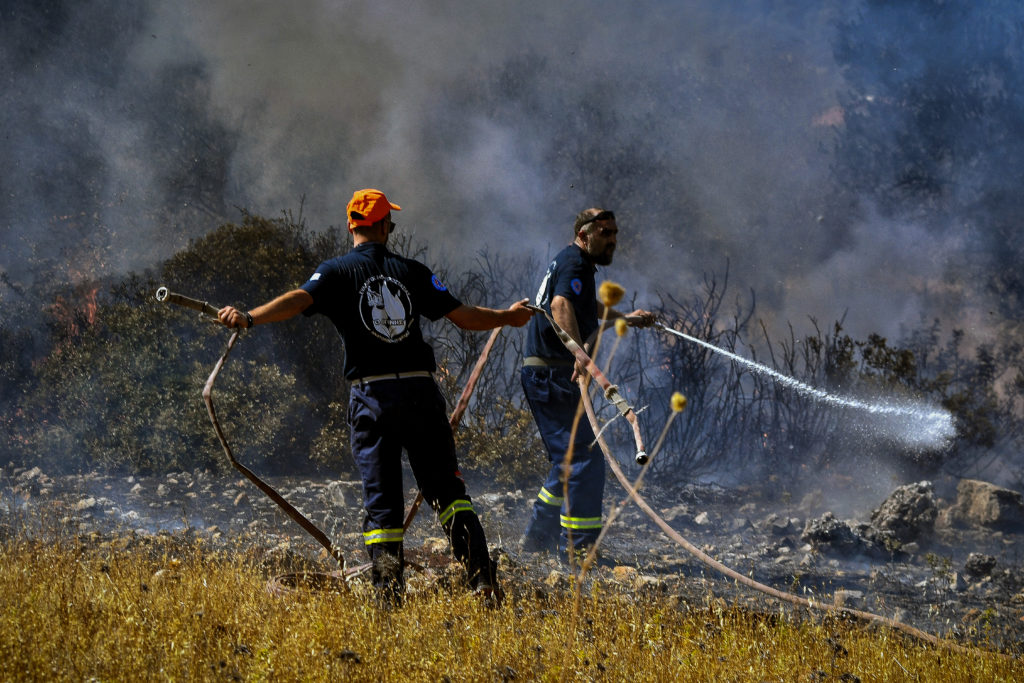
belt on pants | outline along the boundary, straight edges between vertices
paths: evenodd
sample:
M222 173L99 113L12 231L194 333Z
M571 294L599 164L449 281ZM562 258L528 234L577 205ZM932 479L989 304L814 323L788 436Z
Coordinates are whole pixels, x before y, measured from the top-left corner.
M411 371L407 372L390 373L360 377L349 380L354 384L364 384L384 380L392 380L423 377L432 377L432 373L427 371Z
M523 362L523 366L540 367L570 367L574 365L575 361L571 359L549 358L534 356L529 356L524 358Z

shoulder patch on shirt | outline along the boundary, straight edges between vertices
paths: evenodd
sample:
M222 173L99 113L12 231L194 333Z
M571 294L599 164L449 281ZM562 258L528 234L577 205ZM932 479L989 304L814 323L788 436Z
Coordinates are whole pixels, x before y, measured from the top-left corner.
M437 275L432 275L431 281L435 289L439 291L447 291L446 287Z
M578 295L582 292L583 286L581 279L575 278L570 282L570 286L573 292Z
M317 272L310 277L310 281L315 281L320 279L321 275L321 273Z

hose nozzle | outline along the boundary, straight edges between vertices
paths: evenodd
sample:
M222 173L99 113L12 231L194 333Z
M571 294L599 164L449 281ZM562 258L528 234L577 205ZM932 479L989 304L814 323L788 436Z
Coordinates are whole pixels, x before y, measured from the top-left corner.
M648 454L643 450L637 452L635 456L635 460L636 464L640 465L644 465L648 462L649 458Z
M215 319L217 318L218 310L208 302L195 299L170 291L166 286L160 286L156 292L155 297L157 301L164 303L170 303L195 310L205 315Z

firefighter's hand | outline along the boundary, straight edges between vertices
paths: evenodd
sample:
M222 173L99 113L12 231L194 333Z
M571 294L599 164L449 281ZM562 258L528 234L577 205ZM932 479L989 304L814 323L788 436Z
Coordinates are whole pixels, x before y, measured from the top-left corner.
M245 312L239 310L232 306L225 306L218 311L218 318L221 323L229 328L242 328L247 329L253 325L252 316Z
M579 378L585 376L586 370L584 364L577 360L574 362L573 372L571 376L571 381L575 384Z
M527 323L533 315L535 313L524 305L530 300L524 299L515 303L507 309L508 321L506 325L517 327L521 327Z
M629 326L643 328L653 326L656 322L656 317L654 313L643 309L638 309L626 315L626 321Z

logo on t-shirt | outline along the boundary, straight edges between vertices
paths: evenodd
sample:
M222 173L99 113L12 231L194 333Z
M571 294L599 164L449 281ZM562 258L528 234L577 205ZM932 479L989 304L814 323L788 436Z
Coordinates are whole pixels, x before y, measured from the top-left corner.
M583 286L582 281L578 278L574 278L570 283L571 288L574 293L578 295L582 292Z
M535 298L535 306L542 307L547 305L549 293L548 291L550 280L557 266L557 261L552 261L548 267Z
M431 281L435 289L442 292L447 291L446 287L437 275L432 275Z
M367 280L360 289L359 300L360 315L365 327L378 338L386 342L398 342L408 335L411 323L410 312L412 308L410 293L400 281L384 275L377 275Z

